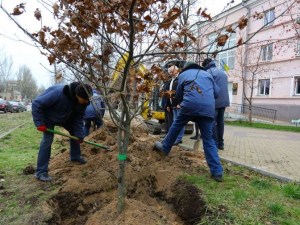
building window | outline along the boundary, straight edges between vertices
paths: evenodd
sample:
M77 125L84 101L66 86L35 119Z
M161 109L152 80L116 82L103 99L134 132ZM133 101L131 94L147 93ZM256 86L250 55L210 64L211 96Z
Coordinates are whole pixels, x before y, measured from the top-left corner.
M294 78L295 86L295 95L300 95L300 77L296 77Z
M298 40L297 47L297 55L300 56L300 40Z
M264 18L264 25L269 26L273 25L274 23L275 15L275 11L276 10L272 9L268 11L266 13L265 11Z
M237 95L238 87L238 83L233 83L232 94L233 95Z
M210 45L208 47L208 52L211 53L215 52L216 51L225 50L232 47L236 45L236 33L233 33L229 34L224 30L222 31L221 32L221 36L222 34L226 34L230 35L230 36L225 45L226 46L217 46L217 41L215 40L219 37L218 36L217 34L212 34L208 36ZM228 66L229 70L230 70L234 69L235 55L235 49L229 49L231 50L224 51L218 54L217 55L215 58L216 66L219 68L224 70L224 64ZM237 25L234 25L233 28L234 30L234 27Z
M265 79L263 80L259 80L259 95L269 95L270 85L270 81L269 79Z
M261 51L261 61L271 61L273 56L273 44L268 44L270 45L265 45L260 48L262 48Z

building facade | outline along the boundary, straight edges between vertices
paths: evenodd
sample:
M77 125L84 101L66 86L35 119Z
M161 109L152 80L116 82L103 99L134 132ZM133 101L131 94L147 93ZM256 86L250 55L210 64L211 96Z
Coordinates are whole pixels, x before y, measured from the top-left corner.
M229 84L228 84L231 103L240 104L249 104L249 100L253 106L277 110L276 120L289 121L294 118L300 118L300 43L299 39L300 35L300 2L296 0L243 0L243 2L225 11L213 18L213 24L206 25L202 25L200 31L204 37L200 44L210 56L214 58L220 68L230 69L227 71Z

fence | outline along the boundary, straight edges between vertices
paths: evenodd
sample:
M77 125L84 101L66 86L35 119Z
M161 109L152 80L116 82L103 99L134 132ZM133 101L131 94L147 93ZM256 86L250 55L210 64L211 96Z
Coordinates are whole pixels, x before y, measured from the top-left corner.
M225 117L230 118L241 119L245 120L249 119L249 113L251 108L252 113L252 117L253 121L268 121L274 123L276 119L276 114L277 110L270 109L259 107L242 104L231 103L230 107L226 107Z

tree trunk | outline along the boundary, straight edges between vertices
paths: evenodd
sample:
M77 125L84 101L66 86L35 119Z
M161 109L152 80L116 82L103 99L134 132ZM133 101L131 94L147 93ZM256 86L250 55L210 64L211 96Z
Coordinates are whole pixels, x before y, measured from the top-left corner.
M123 146L121 142L121 141L118 142L119 153L118 158L119 162L118 177L117 179L118 183L118 198L117 209L119 213L123 212L125 208L125 163L127 155L127 151L129 142L130 132L130 121L124 120L125 110L123 109L120 122L120 126L118 132L118 140L123 140ZM125 132L122 131L122 128L124 128ZM122 138L122 137L123 132L124 133L124 137Z
M251 124L252 124L252 104L249 104L249 119L248 123Z

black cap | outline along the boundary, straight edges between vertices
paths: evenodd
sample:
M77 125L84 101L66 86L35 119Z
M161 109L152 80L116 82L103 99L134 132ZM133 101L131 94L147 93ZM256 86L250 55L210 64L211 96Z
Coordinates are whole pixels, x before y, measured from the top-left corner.
M206 58L202 63L203 68L204 67L210 63L211 61L212 63L212 59L210 58Z
M81 84L77 86L75 90L76 95L84 99L90 100L89 99L89 94L91 97L92 93L92 89L90 85L86 84Z

